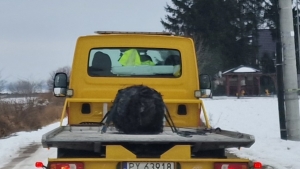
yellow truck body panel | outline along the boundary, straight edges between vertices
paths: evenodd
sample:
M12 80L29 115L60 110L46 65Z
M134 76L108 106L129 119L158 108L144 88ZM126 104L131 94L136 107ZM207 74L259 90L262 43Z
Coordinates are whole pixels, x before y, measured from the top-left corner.
M128 34L118 34L114 35L103 35L85 36L78 39L74 56L70 81L70 88L75 90L73 98L79 99L92 98L113 100L115 97L118 90L132 85L136 85L140 84L148 86L155 89L161 93L164 99L175 99L198 100L194 95L194 90L199 90L197 62L193 42L190 38L156 35ZM88 58L92 49L99 48L108 48L114 48L126 47L145 48L174 49L179 50L182 61L182 73L180 77L176 78L160 78L138 77L95 77L89 76L87 72ZM91 113L87 114L81 114L81 103L70 103L69 110L72 115L69 118L69 125L75 125L84 122L100 122L103 116L103 105L96 103L91 103ZM199 119L197 117L199 113L199 104L191 103L186 103L188 115L176 115L175 111L178 105L183 103L177 102L179 103L167 103L168 108L172 116L174 123L179 127L197 127L199 124ZM108 107L111 107L111 102L108 102Z
M123 147L119 145L111 145L107 147L106 154L107 154L106 158L65 158L49 159L49 163L69 162L73 163L78 162L84 162L84 169L97 169L101 168L110 169L123 169L122 164L123 162L127 162L140 163L146 162L150 164L159 162L170 163L175 163L175 169L214 169L214 163L222 163L226 164L235 163L251 164L250 160L246 159L239 159L237 158L231 159L201 158L202 159L196 158L190 158L190 152L191 150L189 145L179 145L175 146L163 154L162 154L160 158L138 158L132 153ZM151 166L149 164L149 168L142 168L145 169L151 169ZM244 169L249 169L245 167Z

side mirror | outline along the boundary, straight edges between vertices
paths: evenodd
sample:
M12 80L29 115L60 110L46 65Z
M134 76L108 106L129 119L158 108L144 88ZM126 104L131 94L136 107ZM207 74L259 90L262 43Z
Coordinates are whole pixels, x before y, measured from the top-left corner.
M200 86L200 89L211 89L211 81L210 76L205 74L201 74L199 77L199 80L200 84L199 82Z
M56 73L54 78L53 87L54 96L59 97L65 97L67 93L68 83L68 78L66 74L67 73Z
M200 90L201 94L201 98L212 98L211 83L211 79L209 75L205 74L200 74L199 78Z

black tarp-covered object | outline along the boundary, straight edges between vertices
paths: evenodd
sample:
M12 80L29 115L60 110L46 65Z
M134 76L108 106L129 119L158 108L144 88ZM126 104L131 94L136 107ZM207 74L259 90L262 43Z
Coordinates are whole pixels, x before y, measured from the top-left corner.
M135 85L119 90L114 101L110 114L113 122L115 126L118 130L127 134L155 134L163 132L163 121L165 109L164 103L161 94L155 90L149 87L142 85Z

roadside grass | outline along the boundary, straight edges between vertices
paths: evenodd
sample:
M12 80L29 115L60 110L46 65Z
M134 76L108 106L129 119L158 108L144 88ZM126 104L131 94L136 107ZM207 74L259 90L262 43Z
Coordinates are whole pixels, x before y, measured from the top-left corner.
M54 97L51 93L44 93L39 95L36 97L30 97L30 95L25 97L12 99L0 99L0 138L9 136L13 133L21 131L32 131L40 129L42 127L52 123L60 119L64 101L64 98L58 98Z

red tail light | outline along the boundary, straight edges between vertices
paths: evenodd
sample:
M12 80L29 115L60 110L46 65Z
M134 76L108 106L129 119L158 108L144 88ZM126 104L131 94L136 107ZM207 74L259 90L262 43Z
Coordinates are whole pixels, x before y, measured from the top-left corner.
M215 163L214 165L214 169L249 169L248 164L249 163Z
M51 163L50 166L51 169L84 169L84 163L76 162L77 163L67 162L62 162L60 163Z
M254 169L261 169L262 168L262 164L259 162L254 162L253 165Z
M35 165L36 168L43 168L44 166L45 165L41 162L36 162Z

